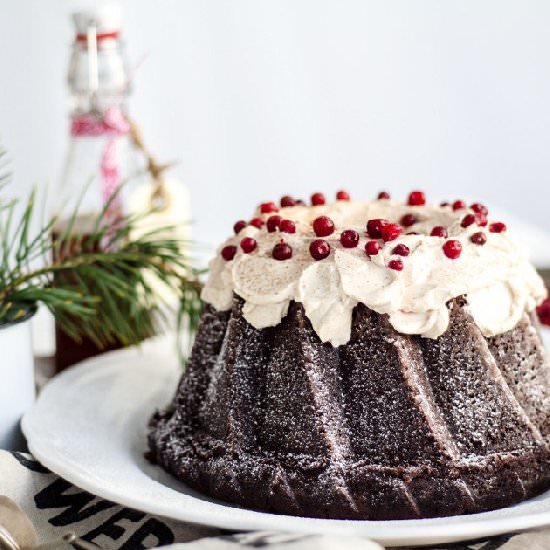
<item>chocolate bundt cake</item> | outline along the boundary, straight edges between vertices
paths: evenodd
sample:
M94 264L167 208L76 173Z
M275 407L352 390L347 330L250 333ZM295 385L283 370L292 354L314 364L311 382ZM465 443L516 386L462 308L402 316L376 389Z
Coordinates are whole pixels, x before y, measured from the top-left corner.
M311 206L284 196L280 207L264 202L251 222L237 221L234 233L213 260L202 298L206 304L189 362L172 404L154 415L149 436L150 458L192 488L213 497L254 509L301 516L348 519L408 519L472 513L508 506L550 488L550 374L533 312L546 293L542 281L501 222L489 221L486 207L477 203L467 207L463 201L428 207L421 192L410 193L407 203L392 201L386 193L369 202L350 201L346 192L340 192L335 203L326 204L322 194L313 194Z

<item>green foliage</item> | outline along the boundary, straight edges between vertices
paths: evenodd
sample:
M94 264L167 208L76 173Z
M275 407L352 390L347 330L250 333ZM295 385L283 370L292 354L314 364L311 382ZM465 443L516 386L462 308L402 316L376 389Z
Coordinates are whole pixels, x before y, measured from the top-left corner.
M155 322L162 313L155 288L159 281L175 291L180 299L179 319L191 330L196 328L201 311L199 273L181 253L182 248L188 250L190 245L169 237L172 233L169 227L150 231L134 238L134 230L144 217L124 217L111 224L106 223L108 204L84 233L76 233L78 215L76 211L63 230L52 240L52 234L59 220L55 217L51 218L37 231L33 232L32 227L36 212L36 197L34 191L25 204L0 199L0 325L20 319L41 302L51 311L67 334L78 340L84 336L90 337L100 348L117 341L125 345L137 343L154 332Z

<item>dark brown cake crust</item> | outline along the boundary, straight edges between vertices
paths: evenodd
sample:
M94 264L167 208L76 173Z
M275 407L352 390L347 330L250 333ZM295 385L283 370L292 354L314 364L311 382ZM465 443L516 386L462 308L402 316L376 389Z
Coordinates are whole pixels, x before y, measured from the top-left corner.
M385 318L360 304L354 311L351 341L338 349L320 342L300 304L292 302L288 314L278 326L256 331L241 315L242 300L235 298L232 312L219 312L207 305L198 333L190 362L171 407L153 416L149 438L150 458L191 487L216 498L248 507L278 513L314 517L348 519L404 519L473 513L503 507L538 494L550 486L549 415L550 390L549 369L544 360L541 341L531 319L526 315L514 330L493 338L485 338L467 313L461 298L449 303L451 321L447 332L436 340L398 334Z

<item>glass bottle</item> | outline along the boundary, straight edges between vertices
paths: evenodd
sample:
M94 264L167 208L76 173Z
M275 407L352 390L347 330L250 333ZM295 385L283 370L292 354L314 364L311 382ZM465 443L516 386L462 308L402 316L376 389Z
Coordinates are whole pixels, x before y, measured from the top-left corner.
M133 171L129 133L130 127L127 117L127 101L130 91L130 86L122 42L120 36L120 8L116 5L107 5L97 10L74 13L75 36L69 65L68 82L70 93L70 139L60 186L56 197L55 212L62 215L71 215L78 200L82 200L78 210L82 217L95 215L100 212L111 195L124 180L128 179ZM121 209L122 197L115 201L115 207Z
M124 211L125 186L117 193L119 186L138 172L137 160L132 153L126 103L131 90L121 37L121 12L118 5L114 4L73 14L75 34L69 66L68 79L70 94L70 137L63 171L59 187L51 196L50 208L58 217L58 223L53 229L52 238L59 240L60 235L65 235L70 222L73 234L85 236L98 216L108 204L105 214L105 223L113 223ZM55 362L57 371L102 351L92 341L85 339L79 343L75 342L57 325L55 332L56 345ZM66 254L71 254L72 240L69 234L68 241L56 248ZM78 205L79 215L74 221L71 217Z

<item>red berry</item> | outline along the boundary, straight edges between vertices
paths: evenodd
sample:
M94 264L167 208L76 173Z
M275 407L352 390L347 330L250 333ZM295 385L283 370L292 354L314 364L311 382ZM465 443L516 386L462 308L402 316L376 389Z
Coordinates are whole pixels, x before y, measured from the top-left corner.
M281 242L275 245L272 252L272 257L277 260L282 261L292 258L292 247L283 241Z
M545 325L550 325L550 299L546 299L536 309L540 322Z
M238 234L243 228L247 226L247 222L243 220L240 220L236 222L233 227L235 234Z
M292 220L286 219L282 219L284 220L281 220L279 228L281 232L290 233L294 233L296 232L296 228L295 224Z
M250 237L245 237L241 240L240 245L243 252L248 254L255 250L257 246L257 244L256 240Z
M317 192L318 193L314 193L311 197L311 203L313 206L317 206L324 205L326 202L325 197L323 193Z
M328 242L322 239L318 239L311 242L309 249L311 255L316 261L322 260L327 257L330 253L330 246Z
M286 195L282 197L280 201L281 207L289 207L294 206L296 205L296 201L293 197Z
M477 214L482 214L486 217L488 215L488 211L487 207L479 203L474 203L469 207Z
M475 216L477 225L484 227L487 226L488 222L487 217L482 213L476 213Z
M470 238L471 242L472 242L477 245L483 245L487 242L487 237L485 233L481 232L477 232L477 233L472 234Z
M456 259L460 256L462 251L462 247L461 243L457 240L447 240L443 246L443 250L446 256L451 259Z
M316 235L320 237L325 237L330 235L334 232L335 228L334 222L330 218L326 216L320 216L313 221L313 229Z
M282 220L282 217L278 215L271 215L267 220L267 224L266 222L268 232L272 233L276 231L279 227Z
M391 197L389 193L385 191L382 191L378 193L378 197L376 197L380 200L389 200Z
M408 256L410 253L410 249L404 244L398 244L393 248L392 253L393 254L403 256Z
M475 223L477 217L473 214L468 214L462 219L461 224L461 226L465 228Z
M359 235L357 231L349 229L351 230L346 230L341 233L340 240L341 243L344 248L353 248L357 246L359 241Z
M500 222L494 222L489 225L489 231L493 233L500 233L506 231L506 226L504 223Z
M453 202L452 206L454 211L467 208L466 207L466 203L464 201L460 200L457 200Z
M228 246L223 247L221 251L221 255L225 261L232 261L237 251L237 247L232 245L228 245Z
M389 268L397 271L401 271L403 268L403 262L400 260L391 260L388 264L388 266Z
M410 213L402 216L400 223L403 227L409 227L413 225L418 221L415 215Z
M350 196L348 192L343 190L341 190L336 193L336 199L339 200L348 201L350 200Z
M277 206L274 202L265 202L267 203L262 203L260 207L261 213L265 214L266 213L278 212L279 208Z
M379 252L382 248L381 244L378 241L372 240L367 242L365 245L365 250L366 254L370 256L378 254Z
M397 239L403 233L403 229L399 225L394 223L390 223L382 227L381 234L383 241L391 241Z
M258 228L259 229L264 225L264 221L260 218L258 217L254 217L254 218L250 220L249 225L251 225Z
M436 226L434 227L433 227L431 232L431 236L441 237L445 238L448 236L446 228L441 226Z
M378 239L382 237L382 227L390 223L388 220L382 219L372 219L367 222L367 231L369 236L374 239Z
M424 192L418 191L414 191L409 194L408 201L408 205L415 206L420 206L425 205L426 201Z

